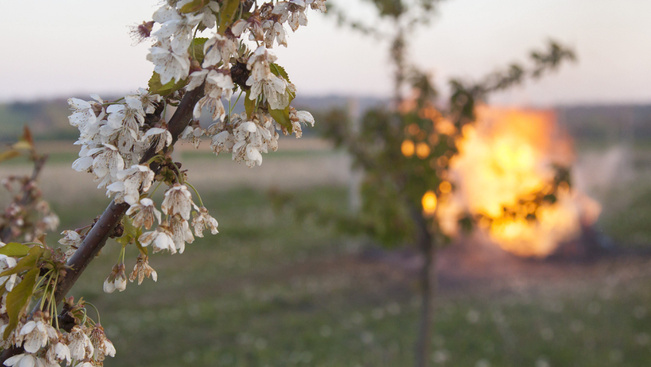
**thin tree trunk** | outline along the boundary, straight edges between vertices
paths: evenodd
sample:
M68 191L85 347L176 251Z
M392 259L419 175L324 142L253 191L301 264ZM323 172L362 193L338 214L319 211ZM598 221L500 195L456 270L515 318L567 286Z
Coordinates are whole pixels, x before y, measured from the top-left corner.
M432 241L420 243L421 249L421 255L423 258L423 262L419 277L419 284L421 299L421 306L420 315L418 336L416 348L416 367L427 367L429 363L431 337L433 329L433 303L436 286L434 256L435 248Z
M419 210L412 208L411 213L417 228L417 244L423 261L419 276L419 288L421 299L421 305L416 350L415 367L427 367L429 364L431 338L433 331L433 305L437 282L435 269L436 253L436 245L432 234L428 225L428 221L424 218Z

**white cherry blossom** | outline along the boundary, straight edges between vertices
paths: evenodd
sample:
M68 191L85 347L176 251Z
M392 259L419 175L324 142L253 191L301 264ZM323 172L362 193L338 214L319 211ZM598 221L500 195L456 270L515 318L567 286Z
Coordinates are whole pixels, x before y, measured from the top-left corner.
M60 362L65 362L68 366L71 362L71 357L70 350L67 344L60 341L55 342L57 343L51 343L46 353L46 360L49 366L56 366Z
M152 128L147 131L143 137L143 141L145 142L147 146L155 146L154 150L157 152L161 151L164 148L172 144L173 138L171 134L167 129L159 128Z
M205 56L201 67L207 68L221 63L227 65L230 63L231 57L237 54L237 44L236 40L224 35L216 34L204 43L204 52Z
M290 106L290 112L289 117L292 125L292 129L297 139L302 136L302 124L309 124L310 126L314 126L315 121L313 116L307 111L298 111L294 108Z
M108 116L107 120L110 124L117 125L123 125L127 128L135 132L138 132L139 127L143 125L145 117L145 113L141 99L136 96L125 96L125 104L113 104L107 107L106 112L107 110Z
M99 119L96 115L94 109L97 104L86 101L76 98L68 98L68 103L71 108L74 112L68 117L71 125L77 127L83 126L91 124L96 124L102 116L101 115Z
M147 90L143 88L139 88L136 97L140 99L141 103L143 109L146 114L151 114L155 112L157 104L158 104L162 101L162 97L157 94L150 94Z
M164 200L161 205L162 212L169 215L179 214L184 220L189 220L192 207L192 196L187 187L188 186L182 185L177 183L165 192Z
M156 219L160 224L161 220L161 212L157 210L155 206L153 201L149 198L142 198L138 203L132 204L128 210L127 209L126 215L131 216L133 222L132 224L136 227L143 227L150 230Z
M249 99L256 100L262 93L272 109L284 109L289 103L289 96L287 92L287 82L282 78L272 73L270 69L270 63L276 60L276 56L271 55L263 46L259 46L249 60L247 66L251 70L251 74L245 84L251 87Z
M161 82L163 85L174 79L176 83L184 79L189 75L190 63L187 53L179 53L175 52L168 47L162 47L162 45L150 48L150 52L147 56L147 59L155 64L154 71L160 75Z
M40 318L35 317L35 319L29 321L23 325L19 332L16 344L22 343L22 346L25 351L29 353L35 353L46 346L49 338L57 338L58 335L55 329L47 322Z
M176 214L170 218L170 229L172 234L172 238L174 242L176 250L180 253L184 252L186 243L191 243L195 240L190 229L188 221L182 218L180 215Z
M68 344L70 355L73 360L79 361L83 360L87 357L91 357L94 352L94 348L84 328L80 327L79 325L75 325L71 330L68 336Z
M203 231L208 228L213 235L218 234L218 223L216 219L209 215L208 209L204 207L200 207L198 212L194 212L194 216L192 222L194 232L197 237L203 237Z
M4 365L10 367L45 367L45 363L41 358L29 353L21 353L23 354L18 354L11 357L4 361Z
M4 286L7 291L11 291L17 282L18 279L17 274L11 274L0 277L0 284L4 284ZM0 255L0 272L10 269L14 268L17 263L15 258L4 255Z
M145 277L151 277L154 282L158 281L157 280L157 273L149 264L148 260L148 256L139 253L136 264L132 272L129 277L129 280L132 282L137 279L138 280L137 284L140 285L143 281Z
M148 191L154 179L155 174L147 165L134 165L129 168L121 171L117 173L117 181L107 186L107 194L110 196L115 193L119 194L115 196L116 202L125 202L131 205L136 204L140 198L140 194Z
M169 228L164 224L162 224L153 231L146 232L141 235L138 240L144 246L148 246L152 244L154 254L160 251L166 250L170 251L171 255L177 253L175 244L172 238L172 234Z
M126 288L127 282L127 278L125 272L125 265L122 263L115 265L109 275L106 279L103 285L103 291L106 293L112 293L116 290L123 292Z
M116 352L115 348L111 341L106 337L103 327L100 325L96 325L92 330L90 334L90 340L93 345L94 349L93 360L100 362L104 360L106 356L114 357Z
M196 149L199 147L201 141L201 137L205 134L205 130L200 127L202 126L196 126L188 125L179 138L186 140L192 143Z

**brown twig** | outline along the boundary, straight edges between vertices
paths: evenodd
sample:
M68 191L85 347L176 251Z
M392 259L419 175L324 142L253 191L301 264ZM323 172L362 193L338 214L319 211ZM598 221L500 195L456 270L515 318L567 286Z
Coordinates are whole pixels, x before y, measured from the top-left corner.
M42 155L37 155L34 153L32 153L33 158L34 166L31 177L27 180L26 180L21 189L23 195L18 204L22 207L26 207L31 204L34 198L32 195L28 194L31 191L29 186L33 186L41 172L48 158L48 154ZM11 241L15 236L10 225L5 226L0 233L0 242L6 243Z

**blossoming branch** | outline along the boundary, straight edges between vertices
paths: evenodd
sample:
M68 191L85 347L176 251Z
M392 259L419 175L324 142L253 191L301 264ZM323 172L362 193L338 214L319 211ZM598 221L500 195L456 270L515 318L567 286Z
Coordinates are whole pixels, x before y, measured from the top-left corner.
M208 232L218 234L218 223L203 204L199 194L189 181L189 173L170 157L174 145L180 138L198 146L205 136L215 154L230 153L233 159L250 167L262 164L262 154L278 149L279 133L301 136L302 125L315 123L308 111L298 111L290 105L296 94L296 88L272 51L276 45L287 46L287 26L293 31L307 24L307 9L325 11L325 0L254 1L250 0L167 0L153 15L152 19L134 28L133 35L140 41L152 43L146 58L154 64L154 71L147 88L114 101L107 101L92 95L92 100L70 99L70 123L79 129L80 156L71 166L77 171L88 172L113 201L94 223L86 227L62 232L61 247L55 249L41 243L0 242L0 330L3 334L1 360L7 366L102 366L105 357L115 355L116 351L99 322L92 319L86 302L64 297L87 265L97 254L110 236L122 246L117 262L103 284L104 292L124 291L129 280L142 283L145 278L157 279L157 273L149 264L149 256L156 252L183 253L186 245ZM136 247L137 256L133 270L127 275L126 257L127 249ZM152 196L159 189L165 189L163 201L158 205ZM233 113L234 105L243 98L244 113ZM213 123L205 127L198 122L207 113Z

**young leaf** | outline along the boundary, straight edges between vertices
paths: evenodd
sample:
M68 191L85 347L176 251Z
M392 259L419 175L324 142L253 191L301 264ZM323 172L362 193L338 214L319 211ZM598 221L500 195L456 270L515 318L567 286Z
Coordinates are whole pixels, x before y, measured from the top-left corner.
M249 99L250 90L248 91L247 91L245 96L244 105L247 116L247 117L251 118L255 110L257 100L253 100Z
M189 13L198 11L208 4L209 0L194 0L182 6L179 10L182 13Z
M285 109L281 110L277 110L269 109L269 113L276 122L277 122L281 125L291 134L293 131L292 125L289 116L289 104Z
M276 110L269 109L269 114L273 117L275 121L282 125L291 134L293 130L289 115L289 105L295 97L295 93L291 92L287 88L286 92L289 98L288 106L281 110L280 109ZM290 84L289 76L283 67L275 63L270 63L270 71L275 75L286 80Z
M32 135L30 130L26 125L23 130L23 134L18 141L11 146L14 149L19 149L34 150L34 143Z
M34 268L27 272L21 281L7 294L6 303L7 314L9 318L9 323L4 332L3 338L6 340L9 335L16 327L21 314L22 314L32 295L36 281L36 279L40 271L40 268Z
M33 246L28 252L21 260L17 262L16 266L10 269L8 269L0 273L0 276L5 276L22 272L30 269L35 268L44 251L43 247Z
M285 69L281 66L275 63L270 63L270 71L275 75L286 80L288 83L292 83L291 82L287 73ZM289 99L289 104L295 97L295 92L291 92L288 90L285 92L288 93Z
M0 248L0 254L13 257L22 257L28 254L31 248L32 247L16 242L12 242L5 245L4 247Z
M11 149L0 153L0 162L14 158L18 156L20 156L20 152L14 149Z
M139 230L139 228L135 227L131 218L127 216L123 216L122 223L124 227L124 233L128 234L133 237L137 237L140 235Z
M143 245L139 242L138 238L133 239L135 240L134 242L136 246L142 254L146 256L148 255L148 251L147 247L141 246Z
M24 126L23 133L23 135L20 140L23 141L27 142L31 148L34 148L34 141L32 136L31 131L27 126Z
M15 149L22 149L29 150L33 148L33 144L32 146L28 141L21 139L19 141L11 145L12 148Z
M226 30L233 22L235 16L241 2L240 0L226 0L222 2L220 7L219 18L219 27L218 32L223 35Z
M122 222L124 229L123 235L115 241L125 246L127 245L140 236L142 231L138 228L133 225L132 220L126 216L122 218Z
M281 77L287 81L287 82L291 83L291 82L287 73L285 69L281 66L275 63L270 63L270 71L275 75Z
M184 80L175 83L174 79L170 81L164 85L161 84L160 76L158 73L154 72L148 83L149 88L149 92L153 94L158 94L162 96L166 96L183 87L188 83Z
M201 64L203 62L204 58L204 46L205 42L209 39L205 38L197 38L193 39L190 46L189 47L188 52L192 57L193 58Z

